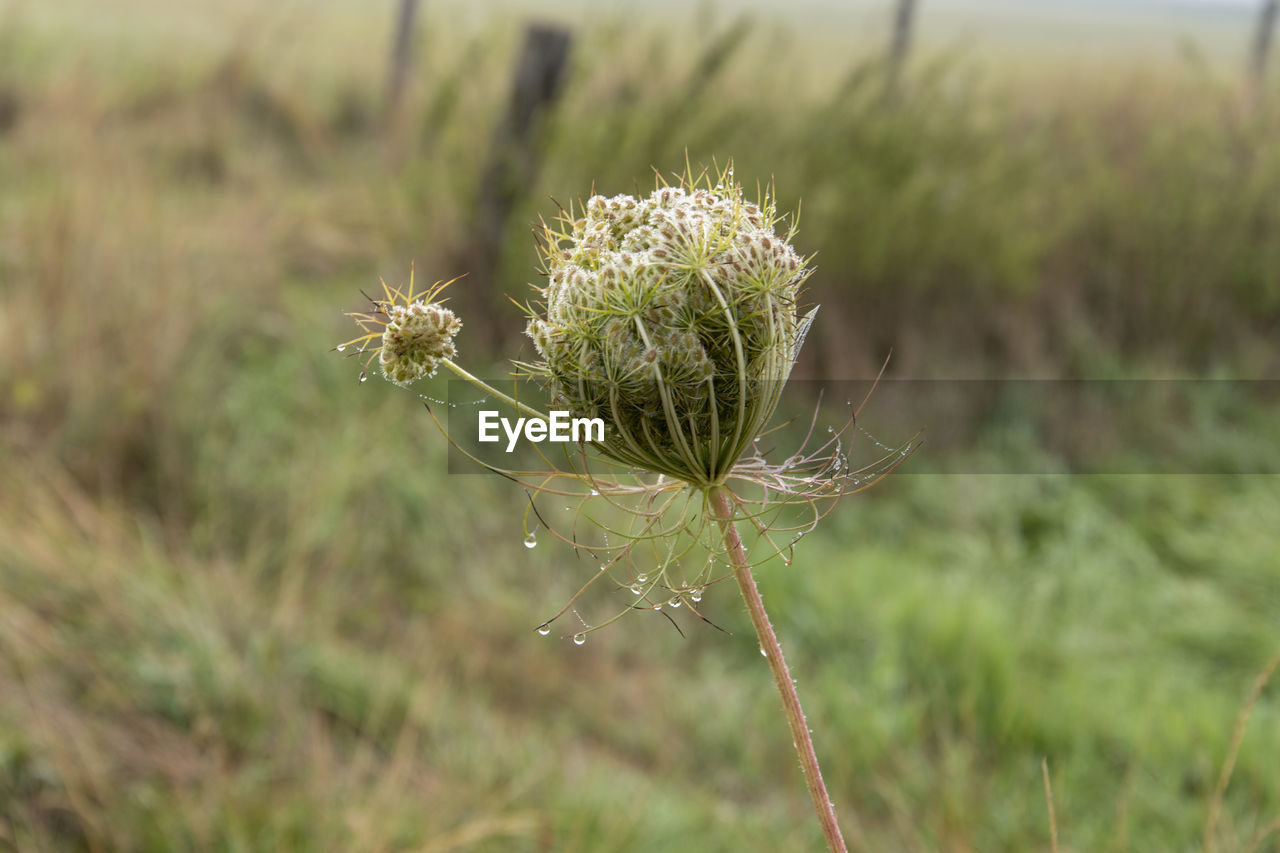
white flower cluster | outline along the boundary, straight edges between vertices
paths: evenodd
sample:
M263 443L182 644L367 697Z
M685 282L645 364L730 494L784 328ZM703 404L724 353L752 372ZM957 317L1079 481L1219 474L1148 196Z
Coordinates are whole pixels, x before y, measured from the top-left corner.
M416 300L409 304L383 305L387 320L382 336L379 360L384 377L397 384L406 385L420 378L434 376L441 359L456 357L456 349L453 340L463 325L452 311L438 305Z
M549 230L544 254L548 283L542 290L546 314L531 319L526 330L544 361L538 368L549 380L554 402L582 416L603 415L617 430L645 433L647 446L668 442L673 420L691 431L731 428L735 413L743 410L734 400L744 382L783 380L789 368L797 326L796 295L808 273L803 259L774 230L774 208L745 201L738 185L711 189L663 186L642 200L628 195L590 197L581 218L564 221L562 233Z

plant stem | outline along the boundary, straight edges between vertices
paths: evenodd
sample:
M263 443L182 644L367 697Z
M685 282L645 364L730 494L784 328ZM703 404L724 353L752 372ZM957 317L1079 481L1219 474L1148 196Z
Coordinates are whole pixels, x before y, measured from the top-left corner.
M722 530L730 562L763 651L768 661L781 697L795 747L799 756L805 780L830 850L834 853L847 853L847 848L839 827L834 808L826 789L804 714L780 646L755 582L740 538L733 520L735 511L728 491L723 485L711 487L708 495L714 514Z
M541 412L515 399L476 377L449 359L441 359L441 363L447 368L464 380L476 387L508 404L524 414L543 420L547 420L547 416Z

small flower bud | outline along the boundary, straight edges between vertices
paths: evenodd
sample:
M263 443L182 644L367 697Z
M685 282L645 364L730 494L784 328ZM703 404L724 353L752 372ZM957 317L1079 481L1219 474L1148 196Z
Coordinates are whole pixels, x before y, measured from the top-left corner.
M387 321L382 337L382 347L379 360L384 376L394 383L404 385L421 378L433 376L442 358L452 358L457 354L453 341L462 326L461 322L448 308L416 301L408 305L391 305L386 307Z

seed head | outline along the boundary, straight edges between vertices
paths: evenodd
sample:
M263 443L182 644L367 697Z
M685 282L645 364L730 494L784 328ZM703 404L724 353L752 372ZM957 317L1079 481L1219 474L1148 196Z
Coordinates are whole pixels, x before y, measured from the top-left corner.
M441 359L456 357L456 349L453 339L461 328L461 322L450 309L418 300L406 305L395 304L386 308L387 321L383 332L379 360L384 377L399 385L409 384L418 379L435 375Z
M371 312L349 314L366 334L336 347L339 352L354 348L352 354L370 353L365 369L376 355L385 378L398 385L407 385L421 378L428 378L434 375L442 360L455 358L457 351L453 341L462 327L460 319L450 310L435 301L440 292L453 281L438 282L419 295L415 293L412 270L407 291L392 288L382 281L384 299L371 299Z
M546 380L555 404L579 416L601 416L606 422L606 441L598 448L614 459L704 486L721 481L768 421L794 360L804 324L797 314L797 293L809 270L789 242L793 234L777 235L774 200L767 194L760 205L746 201L729 168L715 180L684 178L678 186L658 186L647 198L591 196L577 218L571 212L544 230L542 253L548 283L540 290L543 312L534 311L526 330L543 362L526 367Z

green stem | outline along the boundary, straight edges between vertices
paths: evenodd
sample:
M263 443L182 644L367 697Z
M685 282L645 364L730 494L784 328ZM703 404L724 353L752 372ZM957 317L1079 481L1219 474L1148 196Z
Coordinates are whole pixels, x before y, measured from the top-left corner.
M543 420L548 420L546 415L531 407L500 391L481 380L448 359L441 359L442 363L461 378L478 388L508 404L524 414Z
M847 847L840 830L834 808L826 789L804 714L780 646L767 614L734 522L734 510L728 490L723 486L715 486L707 492L715 516L721 528L731 564L762 649L768 661L781 697L795 747L799 756L804 777L830 851L834 853L847 853Z

